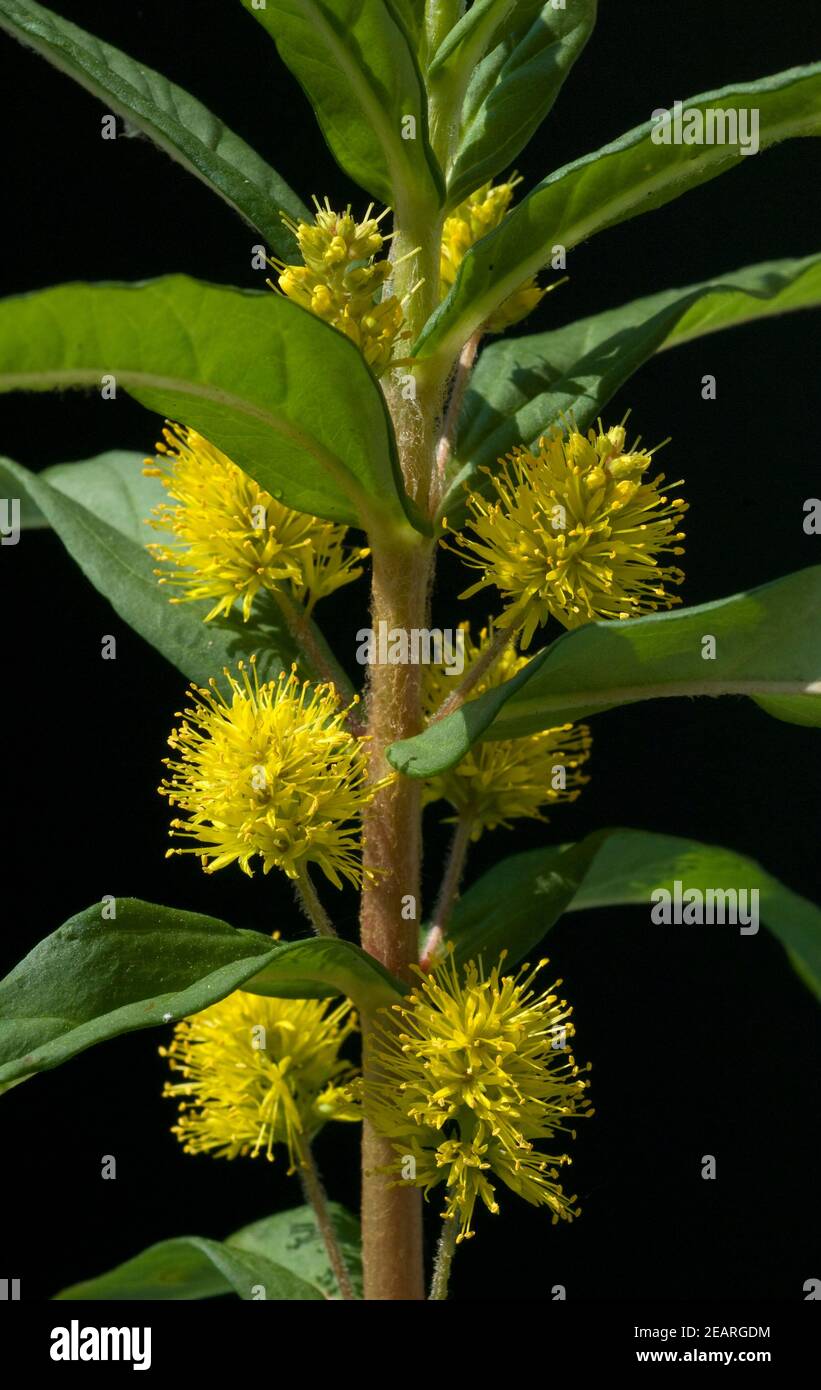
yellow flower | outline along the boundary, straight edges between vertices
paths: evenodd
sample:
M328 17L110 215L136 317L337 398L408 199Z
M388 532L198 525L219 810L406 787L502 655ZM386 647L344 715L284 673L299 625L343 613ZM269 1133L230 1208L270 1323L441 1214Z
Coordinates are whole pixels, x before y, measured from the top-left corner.
M510 821L521 816L544 820L543 808L559 802L575 800L589 779L579 770L590 755L591 738L588 727L569 723L515 739L477 742L456 766L426 781L423 793L425 805L443 798L472 823L471 839L478 840L485 829L510 828ZM501 685L527 664L527 657L518 655L512 641L471 690L471 699ZM426 718L430 718L452 692L452 678L446 674L446 665L424 667L423 694ZM493 639L493 630L482 630L478 644L472 641L467 623L462 623L466 675Z
M494 1176L531 1204L549 1206L555 1222L576 1216L575 1197L567 1197L556 1182L559 1166L570 1162L568 1155L552 1156L534 1146L562 1131L573 1133L568 1121L591 1114L585 1094L588 1086L566 1045L574 1030L568 1005L552 992L537 994L531 987L545 960L531 972L525 965L514 975L500 976L501 960L485 979L483 970L471 961L461 979L452 960L423 979L403 1003L392 1006L396 1017L377 1030L373 1047L372 1072L364 1087L365 1110L378 1132L391 1140L397 1159L390 1171L399 1173L397 1183L422 1187L426 1193L444 1181L447 1189L443 1216L459 1221L459 1241L470 1236L477 1197L494 1213L498 1212Z
M442 298L448 293L454 282L465 254L479 240L500 225L508 211L515 187L523 180L515 175L510 180L494 187L488 181L474 192L446 218L443 229L440 263L440 286ZM485 332L499 332L518 322L535 308L550 287L540 288L535 277L530 277L494 311L484 325Z
M388 259L376 259L386 240L379 230L379 224L387 209L377 218L371 217L372 205L368 207L362 222L356 222L349 207L342 213L333 212L327 199L324 208L314 199L317 210L314 223L296 223L286 216L282 219L296 237L304 265L289 265L277 260L271 262L278 271L278 286L284 295L330 324L354 342L376 375L381 375L389 365L395 341L404 320L402 304L395 295L382 296L383 288L391 273Z
M146 461L145 474L160 477L171 501L155 507L150 526L173 537L170 543L153 543L147 547L159 561L175 567L168 575L159 569L160 582L179 586L184 592L172 602L200 599L217 600L205 620L229 614L234 604L241 601L243 618L248 621L255 596L262 590L286 592L311 611L318 600L362 575L357 563L369 554L367 548L344 552L345 527L284 507L206 439L186 427L171 424L157 448L163 458Z
M356 1069L338 1055L343 1042L358 1026L347 1001L329 1012L329 1001L272 999L239 991L176 1025L171 1046L159 1050L183 1081L166 1083L162 1095L180 1100L178 1124L172 1128L188 1154L211 1153L214 1157L265 1156L272 1162L274 1144L287 1145L291 1171L303 1164L306 1146L327 1119L354 1120L361 1118L354 1092Z
M629 618L675 605L682 600L666 591L665 581L679 585L685 577L679 568L658 565L661 554L681 555L684 533L677 529L687 505L681 498L670 501L660 491L665 475L646 481L653 450L624 451L625 431L622 425L603 432L601 424L585 436L572 428L566 440L559 429L539 440L538 454L518 448L504 460L492 480L498 499L490 503L477 493L468 494L469 523L476 537L456 536L456 545L468 552L467 563L483 571L483 578L460 596L465 598L492 584L508 604L497 625L522 628L522 647L528 648L535 629L552 616L569 629L595 619Z
M159 789L172 806L182 807L187 819L173 819L170 834L197 842L192 848L171 850L167 853L198 853L207 873L236 861L250 877L252 858L260 856L265 874L277 866L293 879L299 879L312 861L336 887L341 887L340 874L356 886L361 882L360 849L360 815L380 784L367 782L368 760L367 743L352 736L344 726L347 709L340 707L333 686L298 682L294 671L261 685L252 660L253 681L242 661L239 680L225 670L231 693L227 701L212 680L210 690L191 686L192 707L179 714L182 722L167 740L179 758L164 760L172 773Z

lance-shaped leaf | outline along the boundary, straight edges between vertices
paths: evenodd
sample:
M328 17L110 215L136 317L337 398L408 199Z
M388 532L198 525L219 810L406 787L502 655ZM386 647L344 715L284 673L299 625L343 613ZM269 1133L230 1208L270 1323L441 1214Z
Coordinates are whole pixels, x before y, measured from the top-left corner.
M478 0L450 32L431 64L429 79L434 95L441 86L459 92L466 88L464 100L454 104L462 112L452 166L448 174L448 201L451 207L512 163L550 111L573 64L580 55L592 31L596 15L596 0L576 0L561 10L547 0Z
M474 74L477 63L493 49L506 33L510 37L514 29L518 32L527 27L542 8L544 0L474 0L469 8L449 30L428 63L427 73L429 80L434 82L463 68L467 69L467 81Z
M413 536L409 516L414 510L402 486L390 418L383 396L357 348L339 332L281 296L215 287L180 275L132 286L65 285L0 302L0 391L62 389L73 386L97 387L108 374L146 407L198 430L279 500L301 511L377 531Z
M741 594L694 607L623 621L593 622L560 637L536 656L513 678L430 726L419 736L392 745L387 754L393 766L408 776L431 777L456 764L476 741L517 738L619 706L650 699L689 696L747 695L784 720L821 726L821 566L813 566ZM704 637L715 638L715 659L704 660ZM800 700L804 719L795 719L793 701Z
M453 944L457 965L482 957L490 965L506 950L508 963L513 964L535 947L569 907L601 845L602 832L597 832L580 842L506 857L473 883L455 902L447 932L447 940ZM517 874L524 869L520 890Z
M671 126L659 118L648 121L605 147L549 175L488 235L467 252L449 295L430 318L416 346L417 356L453 360L466 340L521 283L548 263L554 244L570 248L606 228L655 209L737 165L754 146L751 111L758 115L757 149L764 149L785 138L819 134L821 130L821 63L794 69L754 82L705 93L682 104L682 120L703 121L704 139L736 135L736 143L662 143L666 133L672 139Z
M27 516L43 518L38 524L52 526L88 579L111 604L119 616L192 682L202 685L253 654L262 680L272 679L296 661L309 677L319 677L309 654L297 645L271 602L266 606L257 601L248 624L238 615L204 622L212 606L210 600L172 603L169 586L158 584L155 561L145 547L156 536L145 523L152 507L165 496L159 479L142 477L143 456L126 452L112 452L81 463L55 465L36 475L7 459L0 466L0 487L24 502ZM317 626L309 623L314 643L333 662Z
M8 461L9 473L22 485L41 484L83 507L131 541L143 545L155 539L156 534L147 523L153 509L169 500L160 479L145 473L146 455L131 450L112 450L86 460L50 465L35 474L21 465ZM42 513L44 524L49 524L46 515Z
M724 329L800 309L821 306L821 253L799 259L786 259L750 266L699 284L658 293L552 331L494 343L482 352L466 396L455 446L451 490L440 510L457 527L465 511L464 482L481 491L491 484L486 475L474 476L480 467L491 467L517 445L529 446L563 417L572 417L581 431L594 422L613 395L654 353Z
M259 1298L261 1285L266 1300L339 1298L340 1294L312 1208L304 1206L278 1213L242 1228L222 1242L198 1237L182 1237L160 1242L105 1273L73 1285L54 1296L58 1300L118 1301L123 1300L196 1300L233 1293L244 1299ZM356 1291L361 1294L361 1258L359 1224L354 1216L336 1203L328 1203L329 1215Z
M635 903L645 905L649 916L653 890L697 889L706 895L711 891L714 922L727 926L734 910L745 935L756 935L748 916L755 903L761 920L785 948L794 968L812 991L821 998L821 909L779 882L754 860L733 851L693 840L638 830L617 828L596 832L577 844L548 847L508 857L483 875L456 903L448 933L460 961L481 955L491 962L506 948L512 963L533 951L563 912Z
M251 993L284 998L327 998L346 993L362 1012L385 1006L401 995L401 988L375 959L350 942L326 938L277 943L257 932L234 928L211 917L125 898L101 903L79 913L34 948L0 984L0 1084L56 1066L97 1043L133 1031L163 1025L204 1009L241 987Z
M285 1267L258 1254L234 1249L227 1243L196 1236L186 1236L157 1243L129 1260L101 1275L68 1287L55 1296L58 1300L107 1301L133 1300L174 1301L203 1299L231 1293L250 1301L259 1299L263 1289L265 1301L320 1301L325 1297L316 1286L298 1277Z
M268 0L264 8L256 7L252 0L241 1L274 39L281 58L294 73L307 94L332 153L349 176L381 202L393 206L404 223L408 200L423 198L438 207L443 195L441 175L428 141L426 100L419 70L404 24L385 0Z
M281 221L281 211L296 219L310 216L300 199L265 161L193 96L143 64L31 0L0 0L0 27L36 51L144 133L227 202L263 235L268 245L281 257L290 258L294 251L293 237Z

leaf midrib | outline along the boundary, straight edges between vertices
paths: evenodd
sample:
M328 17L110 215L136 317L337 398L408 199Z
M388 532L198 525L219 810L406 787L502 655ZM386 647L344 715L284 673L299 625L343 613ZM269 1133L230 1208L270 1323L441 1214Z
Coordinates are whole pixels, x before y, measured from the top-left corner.
M339 457L331 453L315 438L282 416L272 414L259 405L215 387L200 386L187 380L113 367L109 362L105 367L78 370L58 369L39 372L0 373L0 390L32 390L47 386L85 386L98 384L102 373L113 371L123 384L138 388L168 392L201 399L224 406L260 423L312 455L332 477L364 516L370 515L372 507L368 495Z
M475 329L529 277L543 268L546 262L540 251L517 263L516 268L495 280L493 288L472 302L431 353L431 357L445 359L454 354ZM674 165L666 164L639 185L631 185L630 190L620 197L616 196L604 204L597 203L595 213L563 232L563 243L568 249L612 225L612 218L635 207L654 192L680 180L681 166L677 161ZM813 114L800 123L787 119L766 129L758 150L767 149L788 134L796 138L812 133L819 127L819 115ZM707 169L725 163L736 163L738 157L731 152L730 147L704 146L705 153L688 164L688 169ZM650 136L644 131L632 145L621 149L604 149L591 159L579 181L580 185L589 172L596 170L608 155L617 156L636 149ZM529 196L534 198L562 185L559 179L541 189L535 188ZM565 177L572 180L576 171L571 169Z
M401 158L397 161L391 124L386 118L385 111L373 95L370 81L363 81L362 72L350 57L349 51L341 41L316 0L301 0L304 10L314 16L314 22L325 41L327 49L339 68L344 72L350 92L358 103L365 119L376 133L385 157L390 183L397 199L402 185L400 170L409 163L404 157L404 152L400 150Z
M821 679L807 683L799 681L757 681L752 679L731 681L677 681L638 686L612 687L575 691L565 696L561 693L535 694L512 705L515 695L501 707L491 727L503 722L506 716L517 719L526 718L531 709L546 710L553 708L561 710L587 707L605 702L619 705L651 699L671 697L704 696L709 697L736 694L749 696L768 695L801 695L809 697L821 696ZM509 733L500 732L499 738L511 737Z

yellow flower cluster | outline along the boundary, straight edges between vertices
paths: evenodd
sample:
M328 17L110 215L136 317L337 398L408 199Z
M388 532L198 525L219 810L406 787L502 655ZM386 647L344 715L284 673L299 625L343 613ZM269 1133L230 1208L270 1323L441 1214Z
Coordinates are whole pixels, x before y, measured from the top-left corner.
M667 591L665 583L680 584L685 576L679 568L659 565L660 554L682 555L684 534L678 528L688 505L679 498L670 501L661 491L665 475L647 480L652 452L634 447L626 452L623 424L604 431L600 426L584 435L572 428L565 439L560 429L541 439L536 455L522 447L508 456L491 480L497 499L491 502L475 491L468 494L469 526L476 536L458 535L454 538L468 564L482 571L482 578L460 596L466 598L489 585L498 588L507 605L497 625L522 629L522 646L527 649L537 627L552 616L570 630L594 619L629 618L675 605L681 600Z
M588 1086L565 1043L574 1032L568 1005L553 992L535 993L531 986L545 960L531 973L526 965L517 974L501 976L498 964L487 975L473 962L466 967L462 981L452 960L425 978L375 1034L371 1074L364 1091L365 1110L378 1132L389 1139L398 1158L392 1170L398 1183L419 1186L427 1193L444 1181L446 1188L444 1216L459 1223L458 1241L471 1236L476 1199L497 1214L494 1176L533 1205L550 1207L554 1223L579 1214L557 1183L559 1166L571 1162L567 1155L552 1156L536 1146L561 1131L573 1132L568 1122L591 1113L585 1094Z
M423 795L425 804L446 799L458 814L472 822L471 838L478 841L483 831L508 826L518 816L545 820L543 809L558 802L575 800L589 779L580 770L590 754L591 739L588 727L569 723L520 738L477 742L456 766L426 781ZM512 642L507 646L471 690L471 699L503 684L527 664L527 657L518 655ZM430 718L451 694L452 682L444 665L424 668L423 691L426 718ZM466 677L493 640L493 630L482 630L478 644L473 642L466 622L462 624Z
M488 181L474 192L444 221L440 263L440 286L442 297L446 295L453 284L465 254L476 242L499 226L509 209L515 187L522 181L516 176L494 187ZM518 322L536 307L549 288L540 288L535 277L530 277L492 313L484 326L485 331L497 333Z
M314 199L317 210L313 224L282 218L296 238L304 264L300 266L272 261L278 273L278 287L284 295L330 324L356 344L368 364L378 377L387 369L404 317L402 304L395 295L381 296L391 271L388 259L376 259L386 243L378 225L387 210L377 218L371 217L372 205L368 208L362 221L357 223L349 207L342 213L334 212L327 199L324 208Z
M240 680L225 671L231 695L226 700L212 679L210 691L191 686L192 706L177 716L183 721L167 740L179 757L165 760L172 775L159 788L187 817L171 821L171 834L196 842L190 848L169 850L167 854L198 853L207 873L235 862L250 876L253 857L261 857L264 874L277 866L293 879L299 879L312 861L336 887L341 887L341 875L356 886L361 882L360 845L360 814L381 784L369 784L367 743L350 735L344 724L347 710L340 707L333 686L299 683L293 670L261 685L253 662L253 681L243 663L239 664Z
M358 1031L356 1017L346 1002L330 1010L327 1001L268 998L239 991L176 1025L172 1045L159 1051L183 1080L165 1085L163 1095L179 1100L179 1121L173 1129L188 1154L209 1153L215 1157L258 1156L261 1152L272 1162L276 1144L287 1146L291 1171L303 1165L306 1145L327 1120L357 1120L362 1116L355 1095L356 1069L338 1055L347 1036Z
M145 461L144 473L161 478L170 501L155 507L150 524L157 531L167 533L170 540L147 547L158 561L172 568L167 572L158 568L159 579L184 591L171 602L201 599L216 600L206 619L228 615L235 604L241 602L243 619L248 620L255 597L262 591L287 593L311 611L318 600L360 576L359 562L370 553L367 549L344 550L345 527L291 509L276 500L211 443L196 432L180 425L169 425L157 447L159 458Z

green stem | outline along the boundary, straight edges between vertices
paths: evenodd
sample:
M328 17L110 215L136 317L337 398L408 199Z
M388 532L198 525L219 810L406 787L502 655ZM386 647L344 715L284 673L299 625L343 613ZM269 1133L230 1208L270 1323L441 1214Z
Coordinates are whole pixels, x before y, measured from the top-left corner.
M311 1205L343 1300L355 1300L355 1295L351 1284L349 1272L335 1233L329 1211L325 1192L310 1145L306 1143L302 1151L299 1172L306 1201Z
M317 935L327 937L336 937L337 934L312 884L307 868L303 868L298 874L297 878L293 880L297 899Z
M447 1298L450 1273L456 1246L457 1234L457 1222L454 1218L444 1219L436 1256L430 1294L430 1301L442 1301Z

